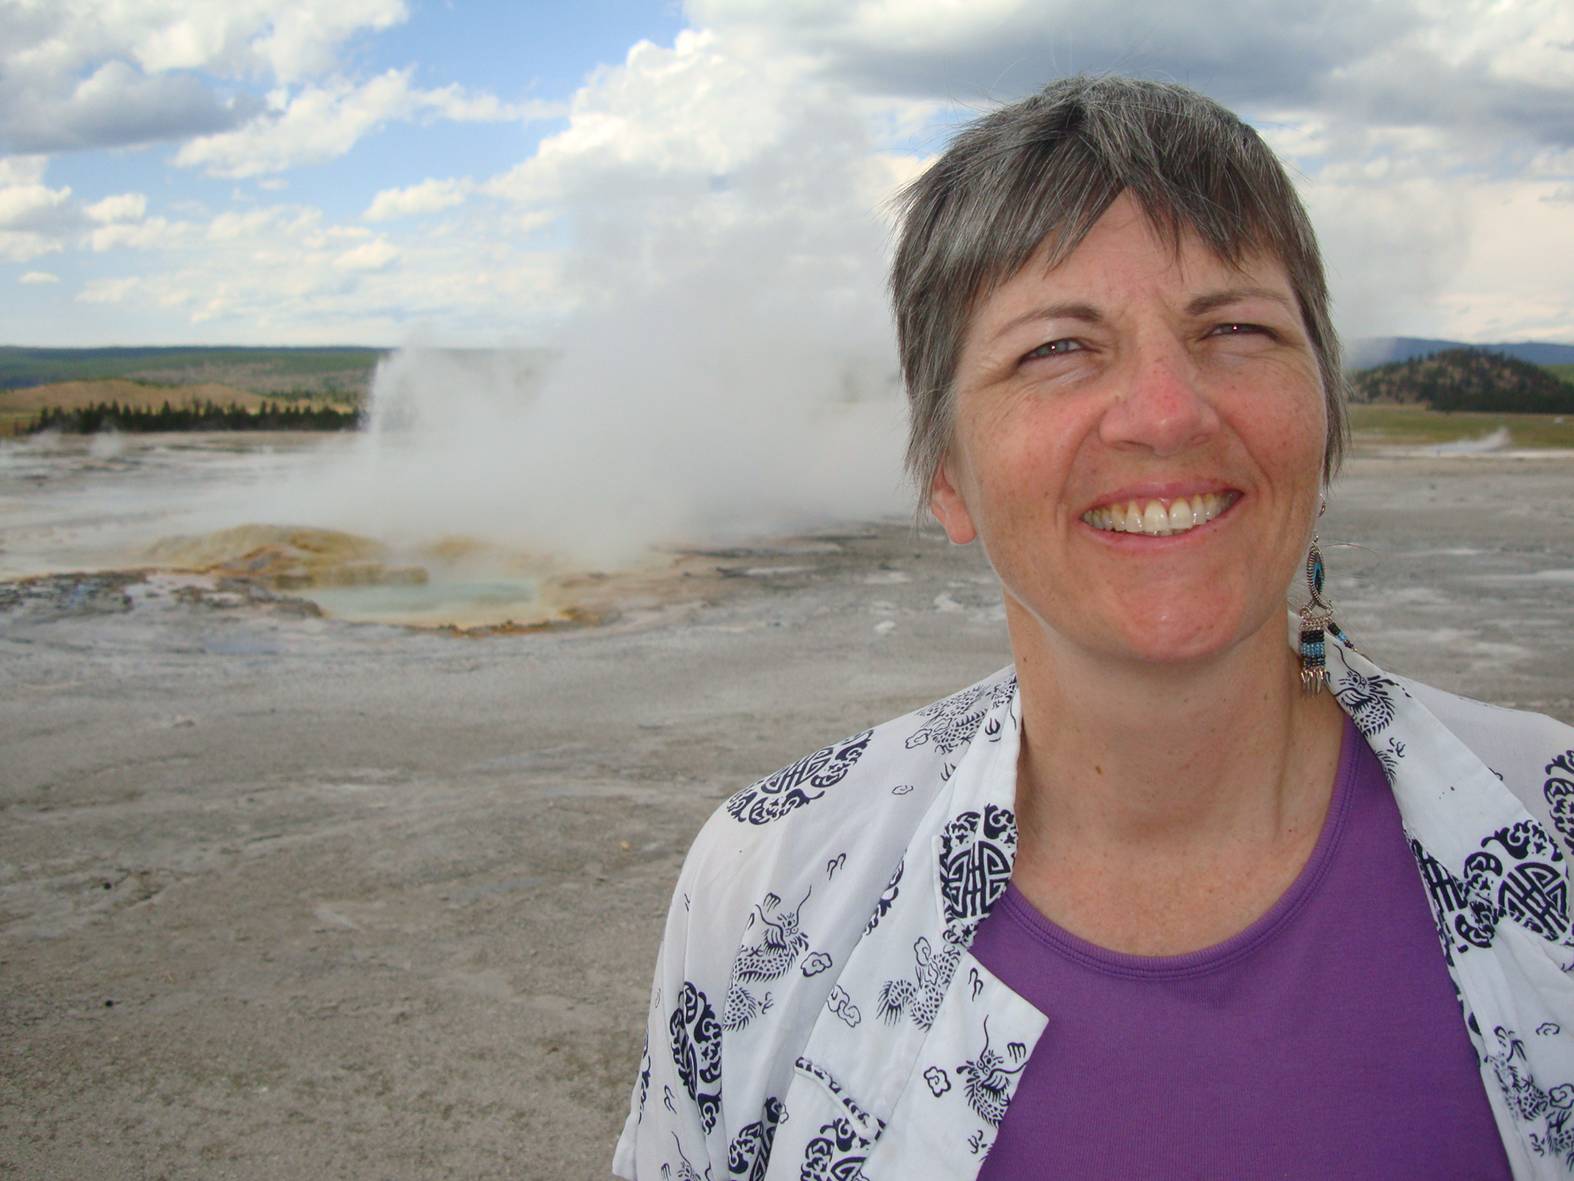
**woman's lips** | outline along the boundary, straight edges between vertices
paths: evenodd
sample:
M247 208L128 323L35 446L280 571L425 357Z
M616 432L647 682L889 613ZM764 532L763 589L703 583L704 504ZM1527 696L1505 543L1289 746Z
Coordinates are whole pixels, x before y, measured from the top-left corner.
M1185 532L1204 524L1225 512L1241 497L1235 489L1173 497L1141 497L1115 501L1089 510L1080 517L1087 524L1101 531L1136 533L1152 536L1169 536Z

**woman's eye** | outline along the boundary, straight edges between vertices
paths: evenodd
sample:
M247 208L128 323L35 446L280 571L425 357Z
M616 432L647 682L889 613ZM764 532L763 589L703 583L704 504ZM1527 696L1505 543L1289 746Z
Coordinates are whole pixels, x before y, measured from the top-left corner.
M1211 329L1208 335L1214 336L1275 335L1271 330L1261 325L1242 322L1232 322L1218 325Z
M1068 338L1047 342L1030 351L1024 356L1023 360L1034 360L1054 356L1058 356L1077 351L1083 351L1085 347L1078 341Z

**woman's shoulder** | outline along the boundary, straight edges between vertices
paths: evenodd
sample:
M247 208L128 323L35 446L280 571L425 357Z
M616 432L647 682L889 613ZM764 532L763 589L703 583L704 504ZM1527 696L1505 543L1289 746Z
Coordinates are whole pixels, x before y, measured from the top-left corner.
M1454 739L1463 744L1517 798L1530 814L1559 833L1566 847L1574 851L1574 727L1544 714L1484 702L1405 678L1396 678L1410 695Z
M732 794L716 809L690 848L672 900L657 963L644 1062L616 1159L620 1176L655 1170L675 1146L688 1160L751 1161L780 1114L778 1100L791 1084L796 1053L826 1006L851 1028L865 1018L849 1000L836 997L841 971L856 944L930 866L908 856L911 847L929 848L925 830L944 818L943 798L953 771L974 741L1001 721L1014 704L1015 680L1009 669L917 710L823 745ZM722 1070L723 1034L728 1065Z
M1574 744L1574 727L1541 713L1485 702L1406 678L1399 678L1413 698L1419 701L1450 732L1500 774L1503 766L1543 768L1560 756L1568 756Z
M990 728L1015 695L1015 672L1008 667L970 686L900 716L821 745L783 767L734 791L719 805L693 843L683 877L695 887L747 876L787 885L789 876L836 875L854 862L881 865L887 874L976 736Z

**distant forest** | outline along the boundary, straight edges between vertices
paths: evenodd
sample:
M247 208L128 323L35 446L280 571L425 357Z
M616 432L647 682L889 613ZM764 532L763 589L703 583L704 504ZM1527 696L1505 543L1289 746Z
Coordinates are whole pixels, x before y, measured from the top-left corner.
M1574 413L1574 387L1543 367L1476 347L1444 351L1420 358L1378 366L1351 376L1352 397L1355 402L1422 403L1437 411L1474 411L1530 413Z
M239 406L205 402L175 406L166 400L158 410L124 406L114 401L71 410L45 409L25 433L48 431L85 434L108 430L136 433L190 431L241 430L281 431L285 430L333 431L356 429L362 419L359 410L342 411L322 404L286 405L266 401L255 412Z

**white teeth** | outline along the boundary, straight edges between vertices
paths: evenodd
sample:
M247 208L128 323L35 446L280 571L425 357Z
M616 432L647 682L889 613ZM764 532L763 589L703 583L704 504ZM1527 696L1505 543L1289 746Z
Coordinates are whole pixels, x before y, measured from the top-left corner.
M1083 514L1083 521L1100 530L1162 536L1183 532L1212 520L1234 501L1235 493L1219 494L1209 493L1176 499L1168 508L1158 499L1140 503L1134 500L1125 503L1098 507Z

